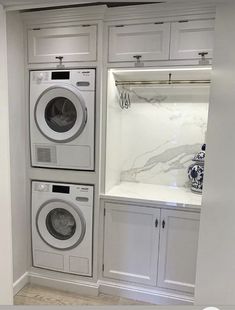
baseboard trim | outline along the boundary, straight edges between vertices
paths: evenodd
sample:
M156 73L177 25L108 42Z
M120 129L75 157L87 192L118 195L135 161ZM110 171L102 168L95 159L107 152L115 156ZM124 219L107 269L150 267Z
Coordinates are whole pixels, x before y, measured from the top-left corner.
M13 285L13 291L15 296L23 287L29 283L35 284L47 287L79 294L84 295L98 296L99 293L109 294L132 299L151 303L159 305L193 305L194 301L194 298L189 296L178 293L167 292L154 289L141 288L133 285L108 281L100 280L96 283L92 282L77 280L79 281L74 280L60 279L50 276L43 275L39 273L35 272L27 272L15 281Z
M16 295L22 288L23 290L23 287L29 283L29 274L30 273L26 272L24 274L13 283L13 294Z
M98 296L99 292L99 288L97 283L90 282L86 281L76 281L56 278L39 274L34 272L29 272L29 281L30 283L56 289L66 291L83 295L87 295Z
M192 297L181 294L171 293L150 289L135 287L135 286L117 283L98 280L99 288L99 292L101 293L114 295L118 296L151 303L161 305L192 305L194 301Z

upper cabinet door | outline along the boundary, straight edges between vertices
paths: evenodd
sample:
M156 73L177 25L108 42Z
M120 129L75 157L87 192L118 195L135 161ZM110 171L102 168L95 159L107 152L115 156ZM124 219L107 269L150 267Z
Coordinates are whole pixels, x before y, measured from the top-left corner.
M158 272L158 286L160 287L193 293L195 284L197 251L199 230L199 222L200 214L196 213L170 210L161 210L161 221L160 244Z
M169 58L170 25L169 23L156 24L131 25L118 26L110 27L109 32L109 62L114 62L137 61L133 56L139 55L143 61L150 60L165 60Z
M204 55L207 58L212 58L214 33L214 20L202 20L198 21L188 21L176 22L172 23L171 28L171 46L170 59L197 59L201 58L200 53L208 53Z
M44 63L59 62L55 57L59 56L63 56L63 62L88 61L96 61L96 38L97 28L95 25L87 26L80 26L66 27L52 28L29 30L28 33L28 59L29 63Z

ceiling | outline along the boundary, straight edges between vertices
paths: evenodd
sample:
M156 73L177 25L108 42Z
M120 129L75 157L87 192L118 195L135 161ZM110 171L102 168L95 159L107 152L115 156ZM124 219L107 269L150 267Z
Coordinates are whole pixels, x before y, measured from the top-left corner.
M46 7L63 6L79 4L89 4L99 2L97 0L43 0L0 0L0 4L4 6L6 10L17 10L41 8ZM142 2L143 3L148 2L155 3L153 2L159 3L157 2L170 3L183 3L187 4L194 3L214 3L223 2L223 3L227 0L207 0L201 1L203 0L151 0L128 0L128 1L129 2L133 2L134 5L138 2ZM99 1L104 3L102 4L109 3L126 3L127 1L120 0L115 0L111 1Z

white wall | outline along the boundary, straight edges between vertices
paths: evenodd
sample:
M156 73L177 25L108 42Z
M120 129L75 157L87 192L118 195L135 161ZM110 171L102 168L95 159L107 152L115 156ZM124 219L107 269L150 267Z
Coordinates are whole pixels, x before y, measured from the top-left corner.
M5 12L0 4L0 78L0 135L0 172L1 176L0 181L0 195L1 205L0 228L0 247L1 251L0 258L0 304L12 304L13 295L12 276L12 246L11 223L11 208L10 173L9 135L8 95L7 84L7 65L6 42L6 33Z
M19 12L9 12L7 15L7 28L8 68L9 90L9 104L10 126L10 142L11 164L12 212L13 249L13 276L14 282L20 278L28 270L28 244L30 244L30 238L28 237L30 234L30 225L28 213L29 207L26 198L27 197L26 192L26 146L28 141L26 131L28 119L24 93L24 55L23 24Z
M218 7L216 21L216 36L214 62L213 78L211 93L211 101L209 111L209 118L207 138L206 173L201 218L199 245L195 303L200 304L235 305L235 30L235 3L230 4L224 4Z

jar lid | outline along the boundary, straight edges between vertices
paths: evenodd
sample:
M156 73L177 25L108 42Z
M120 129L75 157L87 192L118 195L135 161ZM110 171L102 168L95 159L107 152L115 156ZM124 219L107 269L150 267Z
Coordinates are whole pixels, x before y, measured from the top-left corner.
M202 162L204 162L205 158L205 151L201 151L199 152L194 156L193 161Z

